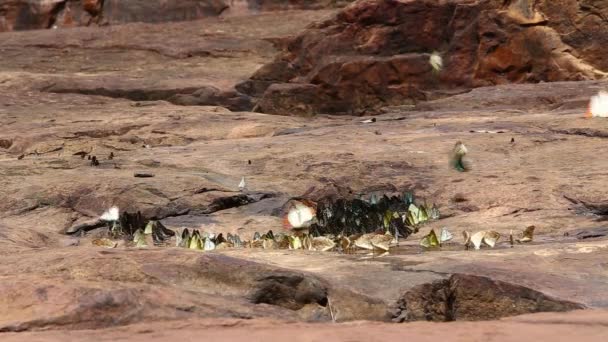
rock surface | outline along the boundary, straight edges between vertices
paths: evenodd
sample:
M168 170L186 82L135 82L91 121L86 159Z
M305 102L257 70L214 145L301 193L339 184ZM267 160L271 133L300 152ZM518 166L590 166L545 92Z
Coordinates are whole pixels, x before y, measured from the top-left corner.
M419 285L411 289L398 301L399 310L395 315L394 320L400 321L433 321L446 322L458 320L489 320L503 317L535 312L553 312L570 311L585 308L580 304L552 299L539 292L523 287L484 277L460 274L454 274L448 279L439 280L432 283Z
M608 314L604 311L578 311L567 314L544 314L530 315L490 322L453 322L448 326L427 322L416 322L405 325L365 322L326 325L282 322L263 320L214 319L185 320L157 323L153 330L148 324L136 324L124 327L95 330L6 333L2 336L8 342L21 341L25 338L30 341L47 341L84 340L113 341L121 339L132 341L164 341L168 339L198 339L202 334L213 341L230 341L246 339L254 341L265 341L274 339L298 341L315 341L319 340L342 341L365 340L365 341L408 340L425 341L450 340L485 341L489 338L499 341L515 342L530 338L541 340L570 341L578 339L589 341L604 341Z
M608 121L583 118L589 96L608 86L604 81L587 81L487 86L447 98L416 104L385 107L371 124L352 116L292 117L233 111L221 106L192 106L237 95L234 85L272 60L275 49L314 20L326 21L333 11L297 11L158 25L132 24L121 26L3 33L0 38L0 251L0 340L139 339L148 341L172 338L329 340L444 339L520 341L523 337L541 340L605 340L608 239L605 235L607 164L599 155L608 135ZM93 246L92 240L106 235L106 227L75 233L70 228L96 219L112 205L158 219L171 230L184 227L235 233L249 239L255 231L281 231L280 209L290 196L347 196L414 189L419 197L437 203L443 218L423 227L387 256L286 250L230 249L206 253L171 247L132 248L122 239L114 249ZM443 293L461 300L452 323L415 322L406 324L387 323L403 314L402 299L434 284L455 285L457 279L468 284ZM495 230L503 235L497 248L464 251L462 231ZM473 169L463 174L448 168L447 153L458 139L467 145ZM425 250L417 244L422 236L446 226L456 238L438 250ZM537 226L534 242L508 247L507 236L512 229L516 234L529 225ZM514 316L521 313L581 308L585 311ZM101 164L93 167L81 152L97 156ZM418 306L440 306L447 302L424 300ZM237 189L242 176L247 179L247 192ZM457 320L492 318L491 322L461 322ZM485 289L491 289L497 305L487 299ZM155 174L148 178L134 178L135 173Z
M138 22L157 23L197 20L203 18L252 14L264 11L307 10L319 10L344 6L352 0L291 0L287 1L281 0L270 1L262 0L181 0L177 1L155 0L2 0L0 4L0 32L10 31L44 29L81 26L104 26Z
M590 4L580 5L576 0L546 1L480 1L458 0L441 1L423 0L404 1L398 0L360 0L345 8L332 19L313 25L292 40L284 52L273 61L257 71L249 80L238 87L240 91L260 98L256 110L264 113L309 115L316 113L362 114L368 112L377 112L378 107L435 99L458 90L462 91L485 85L550 81L588 80L606 76L607 65L604 56L608 51L604 43L608 32L608 26L602 18L608 15L608 9ZM433 53L437 53L442 62L441 70L434 70L429 61Z
M249 110L253 107L252 98L234 90L234 85L244 80L273 56L277 52L272 41L299 32L311 21L327 17L333 11L304 11L282 13L283 21L278 21L275 14L235 17L159 25L145 24L132 24L106 28L70 28L58 30L11 32L0 35L1 54L0 67L6 71L12 71L12 79L46 92L87 94L129 99L136 101L148 101L163 100L182 105L219 105L234 110Z

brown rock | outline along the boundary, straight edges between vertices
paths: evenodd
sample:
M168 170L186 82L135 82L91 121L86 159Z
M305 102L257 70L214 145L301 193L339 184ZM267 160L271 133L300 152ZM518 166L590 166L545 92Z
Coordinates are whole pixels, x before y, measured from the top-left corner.
M264 97L258 102L256 106L260 112L278 113L286 115L290 114L304 116L313 115L316 109L313 105L322 106L325 104L318 98L323 95L317 86L310 84L286 84L273 84L267 89Z
M55 21L56 15L64 5L65 0L41 0L37 1L17 0L9 0L0 2L0 32L6 31L19 30L36 29L51 28Z
M577 39L568 39L568 34L579 31L578 21L588 22L589 13L602 13L607 10L583 6L581 11L569 11L565 13L567 20L553 19L560 15L554 1L540 1L538 6L527 0L511 1L473 1L453 0L440 2L427 0L404 1L390 0L363 0L352 4L327 21L313 25L291 41L287 49L272 62L261 68L247 81L240 84L237 89L255 97L264 92L258 104L258 111L278 114L293 112L304 114L319 113L362 113L387 105L402 104L438 98L447 90L517 82L562 81L596 79L606 74L597 68L606 68L606 63L601 57L607 44L596 44L595 36L605 37L608 32L608 24L599 20L588 26L589 36L577 35ZM434 50L442 56L443 68L434 72L429 61ZM578 2L571 0L556 1L569 9ZM276 86L283 82L291 85Z
M5 0L0 3L0 32L18 30L46 29L55 27L67 27L118 24L137 22L145 22L156 23L194 20L209 17L243 15L268 11L305 10L318 10L343 7L354 0L292 0L288 1L278 0L267 1L255 0L185 0L175 1L153 0ZM279 42L282 38L274 37L268 38Z
M100 14L102 8L103 2L102 0L82 0L82 8L92 16L96 16L96 15Z
M199 89L190 94L177 94L168 98L168 101L175 104L188 106L197 105L207 105L222 106L234 111L247 111L252 109L253 105L250 97L233 90L228 90L224 91L212 86L207 86Z
M510 303L537 308L513 293L530 294L532 299L557 298L598 308L608 308L606 260L608 243L603 235L607 181L605 159L597 154L605 147L608 121L582 119L589 97L608 84L596 81L509 84L479 88L447 99L428 101L416 107L392 107L372 125L350 117L302 118L227 111L212 107L175 106L164 101L133 102L119 97L150 99L158 95L190 94L209 85L226 92L266 62L274 50L262 37L285 37L301 30L319 12L288 13L156 25L146 24L119 25L111 30L95 27L0 34L0 137L13 143L0 154L0 329L32 331L2 334L2 340L62 340L82 336L83 340L132 338L145 341L204 336L213 340L263 339L386 340L440 340L461 336L465 340L556 340L605 340L606 313L582 312L508 318L489 322L453 322L446 326L425 322L386 325L375 322L315 325L235 320L210 327L200 323L207 317L269 317L290 320L387 320L394 314L389 309L411 288L462 273L491 278L490 286L478 280L466 291L441 290L456 296L458 318L471 319L494 307L484 298L489 288L503 314ZM93 247L91 240L107 236L107 225L83 229L73 236L81 242L75 247L60 232L89 223L114 204L123 211L161 219L166 227L237 233L246 241L257 231L284 232L277 210L293 195L310 198L341 197L414 188L420 199L438 204L443 218L424 227L387 256L278 250L226 249L208 253L168 247L131 248L131 241L119 241L115 249ZM536 224L535 242L510 248L506 239L493 249L463 251L461 230L493 229L505 236ZM477 170L462 176L447 167L445 157L456 140L466 141ZM446 226L456 238L440 250L421 251L417 238ZM428 303L438 316L446 305L439 289ZM100 167L93 168L76 154L82 150L100 158ZM463 192L476 211L465 212L453 199ZM345 59L358 77L359 60L375 55ZM132 178L136 169L157 174L153 179ZM246 177L250 192L235 192L242 176ZM38 91L56 85L77 93ZM402 63L401 70L416 72L416 64ZM340 82L332 77L316 73L323 82ZM251 302L256 294L267 294L258 305ZM117 98L103 97L97 86ZM105 160L112 150L118 156L112 161ZM325 105L336 99L320 96ZM579 199L581 207L566 198Z
M491 279L486 277L460 274L456 274L445 280L439 280L429 284L423 284L413 288L404 295L399 302L400 308L398 321L404 320L408 321L425 320L431 321L478 320L496 319L528 313L569 311L584 308L583 305L567 301L550 298L540 292L525 287Z
M230 6L223 0L199 0L177 1L149 0L48 0L10 0L0 3L0 32L16 30L43 29L55 27L87 26L93 24L117 24L133 22L165 22L191 20L217 16Z
M118 24L132 22L162 22L181 21L198 19L211 16L217 16L228 7L224 0L189 0L175 1L153 0L105 0L102 7L104 21L110 24Z

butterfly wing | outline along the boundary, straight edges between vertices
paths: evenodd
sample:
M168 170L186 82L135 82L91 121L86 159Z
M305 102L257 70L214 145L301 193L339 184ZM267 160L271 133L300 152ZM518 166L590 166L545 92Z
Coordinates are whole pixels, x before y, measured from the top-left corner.
M119 218L119 208L117 207L111 207L105 212L101 215L100 219L104 221L117 221Z
M452 233L449 232L446 228L442 228L440 236L440 241L441 243L446 242L452 239L453 237Z
M471 240L470 240L473 245L475 249L479 250L481 246L483 239L486 233L485 231L480 231L475 233L471 236Z

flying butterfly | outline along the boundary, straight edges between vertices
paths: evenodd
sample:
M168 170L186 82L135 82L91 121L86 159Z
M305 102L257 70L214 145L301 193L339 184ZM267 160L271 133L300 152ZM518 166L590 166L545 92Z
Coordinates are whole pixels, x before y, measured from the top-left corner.
M465 172L470 170L470 165L463 159L468 152L468 150L464 144L460 141L455 143L454 147L451 152L450 157L450 166L460 172Z
M119 208L115 206L113 206L103 213L100 218L101 220L110 222L119 220Z
M601 91L596 95L591 97L585 117L589 118L596 117L601 117L605 118L608 117L608 92Z
M443 67L443 61L441 56L438 52L434 51L430 56L429 59L429 63L431 66L434 73L436 73L440 72Z
M316 204L311 201L307 200L297 200L293 199L288 202L287 207L287 212L283 220L283 224L284 228L289 229L304 229L309 227L316 222L317 208Z

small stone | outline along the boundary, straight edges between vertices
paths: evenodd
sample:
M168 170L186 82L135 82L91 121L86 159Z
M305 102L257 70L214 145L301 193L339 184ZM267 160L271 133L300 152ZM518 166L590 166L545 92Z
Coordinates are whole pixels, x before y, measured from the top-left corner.
M155 175L151 173L143 172L135 172L134 175L134 177L139 178L148 178L155 177Z

